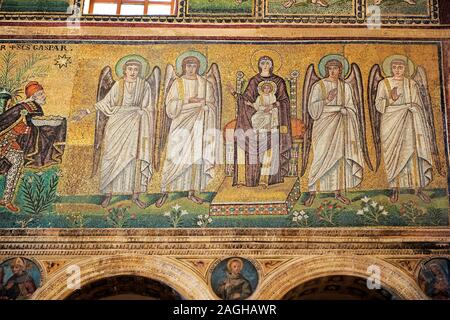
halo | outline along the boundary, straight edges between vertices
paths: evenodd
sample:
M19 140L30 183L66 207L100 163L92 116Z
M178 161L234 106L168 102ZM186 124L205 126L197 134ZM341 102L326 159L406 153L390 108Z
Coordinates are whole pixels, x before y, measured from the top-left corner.
M148 74L150 67L149 69L149 64L147 60L143 57L139 55L135 54L131 54L121 58L116 64L115 68L115 72L118 77L121 78L124 76L123 71L123 65L130 60L135 60L139 61L142 65L142 69L140 72L140 77L145 78Z
M410 76L410 75L414 74L415 69L415 65L413 61L406 56L402 55L391 55L385 59L382 66L385 76L390 77L392 76L391 64L393 60L401 60L408 64L408 69L406 73L406 75Z
M270 85L272 89L273 90L271 91L275 93L277 89L277 86L275 82L271 81L261 81L258 85L258 93L261 93L262 91L262 87L268 84L269 85Z
M242 259L237 257L233 257L232 259L231 257L227 263L227 268L228 272L230 270L230 266L233 261L238 261L240 264L240 269L242 270L244 266L244 263Z
M278 51L270 49L262 49L256 51L252 54L250 62L253 70L254 72L259 73L258 63L260 58L264 56L266 56L270 57L273 61L273 73L277 73L280 69L282 65L282 57L280 53Z
M324 56L320 61L318 66L319 72L321 77L324 78L326 74L326 69L325 67L327 63L331 60L336 60L340 61L343 65L344 69L343 71L343 75L345 78L348 74L349 70L350 69L348 60L343 56L339 54L331 54Z
M205 55L197 51L191 50L192 51L187 51L180 55L176 60L176 71L178 75L182 75L182 61L187 57L191 57L189 56L196 57L200 62L200 64L198 72L199 75L203 75L205 73L208 63L207 59Z

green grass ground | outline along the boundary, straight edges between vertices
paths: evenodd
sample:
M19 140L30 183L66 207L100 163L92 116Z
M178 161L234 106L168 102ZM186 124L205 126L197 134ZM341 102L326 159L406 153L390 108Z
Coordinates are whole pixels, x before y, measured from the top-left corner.
M216 14L251 14L253 7L253 0L244 0L239 4L234 0L188 0L188 12L192 14L193 13Z
M0 228L110 228L114 227L131 228L170 228L174 226L165 213L173 211L173 207L179 207L179 212L186 211L177 227L190 228L198 228L199 215L206 215L209 211L209 205L216 194L211 192L199 194L206 201L200 205L195 204L186 198L187 193L171 193L164 207L158 208L154 205L161 194L152 194L142 195L140 199L148 205L144 210L131 203L129 196L114 196L108 208L101 207L102 195L76 196L60 196L51 191L51 181L59 178L59 168L53 168L43 172L37 172L26 170L18 190L15 202L23 210L19 213L12 213L0 206ZM278 228L301 227L350 227L373 226L448 226L448 197L445 189L436 189L426 191L432 199L432 204L424 204L413 194L403 191L397 204L389 203L388 190L376 190L346 193L352 203L345 207L336 201L332 194L319 194L311 207L307 208L302 204L308 195L304 192L289 215L270 216L266 215L244 216L213 216L208 228ZM369 203L374 203L377 209L383 207L386 213L378 216L376 220L372 219L367 212L360 214L369 198ZM111 220L118 212L122 216L119 224ZM301 213L308 218L295 221L295 215ZM37 211L32 208L42 208L42 204L51 202L49 206ZM4 177L0 177L0 195L4 184ZM334 208L327 211L325 219L322 209L330 207Z
M15 12L65 12L69 6L73 1L71 0L4 0L0 2L1 6L0 11Z
M268 0L268 13L271 14L296 15L305 15L303 14L312 15L350 15L354 14L353 5L353 0L327 0L329 7L323 7L313 4L312 4L310 0L298 0L291 8L286 8L282 5L288 0Z
M209 227L216 228L278 228L301 227L347 227L370 226L448 226L448 210L446 205L447 199L443 190L428 193L434 195L433 204L424 207L412 194L402 194L398 204L391 205L383 191L373 192L371 198L387 208L388 215L380 217L378 224L355 213L361 208L361 193L353 193L349 195L353 203L334 215L332 222L323 221L317 213L319 207L326 201L336 202L331 195L320 195L311 208L305 208L300 201L294 206L294 211L304 211L308 216L308 224L297 224L292 221L293 215L273 216L213 216ZM59 197L53 210L44 214L36 216L24 213L13 214L0 207L0 228L15 228L23 226L23 222L33 218L25 227L32 228L70 228L74 227L93 228L105 228L118 227L106 218L108 211L99 205L102 198L98 196ZM209 203L214 195L213 193L205 193L200 196L208 201L201 205L196 205L186 199L184 193L171 194L166 204L161 208L156 208L153 204L160 195L150 195L140 198L150 205L145 209L141 209L131 203L127 197L115 197L109 209L124 206L130 206L128 212L134 218L127 218L122 227L129 228L169 228L174 227L164 213L171 210L173 206L178 205L189 213L181 219L179 227L190 228L197 228L198 214L208 214L209 208ZM413 222L400 214L401 204L410 200L415 201L417 206L424 210L425 214ZM56 210L61 204L68 205L75 209L79 203L90 203L94 209L87 212L79 210ZM73 221L74 216L79 217L77 222ZM303 193L301 201L308 195Z
M380 6L382 15L394 15L398 14L405 15L421 15L428 16L429 14L428 8L429 0L416 0L416 5L411 5L401 0L384 0ZM369 0L369 4L373 3Z

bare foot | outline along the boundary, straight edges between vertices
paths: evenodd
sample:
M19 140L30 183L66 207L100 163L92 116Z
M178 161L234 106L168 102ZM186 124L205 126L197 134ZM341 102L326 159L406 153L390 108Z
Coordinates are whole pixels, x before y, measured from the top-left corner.
M283 3L283 7L288 8L292 7L292 5L296 3L296 0L289 0Z
M411 5L415 5L416 4L415 0L405 0L403 1Z
M327 7L330 5L324 0L313 0L312 3L315 4L316 4L322 7Z
M167 193L163 193L163 195L159 198L155 204L156 207L159 208L163 206L166 201L168 197L168 194Z
M392 203L396 203L398 201L399 193L398 189L393 189L390 196L390 202Z
M416 192L416 196L420 198L423 202L427 203L431 203L431 198L427 195L424 193L422 189L418 189Z
M200 198L194 195L196 194L193 193L189 193L188 197L187 198L197 204L201 204L203 203L203 199Z
M112 199L112 194L109 194L105 196L103 202L102 200L101 206L104 208L108 207Z
M341 192L336 192L335 195L335 199L336 199L342 203L346 205L352 204L351 203L350 199L349 199L341 194Z
M147 204L142 201L139 199L139 195L133 195L132 198L132 202L138 206L139 208L143 209L147 207Z
M315 192L311 192L308 197L304 202L304 204L306 207L310 207L313 203L316 196L316 193Z

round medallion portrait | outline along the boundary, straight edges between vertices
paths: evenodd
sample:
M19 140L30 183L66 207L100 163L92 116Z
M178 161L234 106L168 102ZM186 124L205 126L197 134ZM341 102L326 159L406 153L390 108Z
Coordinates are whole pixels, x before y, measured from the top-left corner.
M212 271L211 276L211 285L214 292L219 298L226 300L244 300L251 296L257 286L259 281L259 277L257 269L249 260L238 257L230 257L219 262Z
M419 284L422 290L431 298L437 300L446 300L450 299L450 260L446 258L433 258L425 263L422 267L419 274Z
M35 291L41 286L42 277L40 268L36 263L29 259L18 257L15 258L7 259L0 264L0 300L21 300L30 298Z

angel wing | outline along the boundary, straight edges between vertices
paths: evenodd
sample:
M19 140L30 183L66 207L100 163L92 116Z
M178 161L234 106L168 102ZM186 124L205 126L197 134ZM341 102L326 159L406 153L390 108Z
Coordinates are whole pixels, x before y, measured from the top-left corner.
M93 165L91 175L92 178L97 174L100 162L101 156L101 151L102 143L108 118L100 111L96 111L96 117L94 142ZM112 75L112 70L109 66L105 66L100 74L99 83L97 93L97 101L102 100L111 89L115 82Z
M154 109L157 110L160 94L161 72L160 68L157 66L155 66L152 71L150 75L145 79L149 83L151 90L151 104ZM153 165L155 170L159 169L158 155L155 149L155 145L156 137L153 137L151 151L152 149ZM153 126L153 132L157 133L156 128L157 118L155 118Z
M305 132L302 145L302 153L303 157L302 160L302 164L300 176L302 177L305 173L307 168L311 143L313 124L313 120L309 113L309 99L313 85L321 79L316 74L313 63L308 68L305 76L305 80L303 88L302 116L302 120L304 124L305 128Z
M431 100L428 89L428 83L426 74L425 70L422 66L418 66L416 71L412 78L418 85L420 97L425 109L424 116L425 114L427 124L431 137L430 146L432 154L432 158L435 166L438 172L441 176L445 176L442 164L440 160L439 152L436 138L436 134L435 130L433 110Z
M375 147L376 159L375 167L374 172L378 171L381 161L381 137L380 133L381 127L381 113L377 111L376 106L376 100L378 87L380 82L384 80L381 71L381 67L377 64L372 67L369 76L369 81L368 85L369 93L369 111L370 119L372 127L372 134Z
M169 132L171 123L171 119L169 117L166 112L166 104L165 100L160 106L157 117L159 120L159 129L158 127L159 136L157 146L157 156L155 160L155 168L158 172L161 163L162 153L163 153ZM177 77L174 67L169 63L166 68L165 76L164 91L164 99L166 98L170 89Z
M370 158L367 145L366 132L364 108L364 96L362 78L360 69L358 65L353 62L351 66L351 71L349 75L345 80L346 83L349 84L352 89L352 95L353 99L357 112L358 121L359 127L359 139L363 154L364 159L368 167L373 171L373 167Z
M206 75L206 79L212 84L213 88L216 107L216 127L218 133L221 129L222 103L222 89L221 78L218 66L216 63L212 63ZM216 148L215 152L216 156L216 160L218 163L222 163L221 159L217 159L221 153L222 145L220 142L221 135L219 133L216 137L216 145L215 143Z

